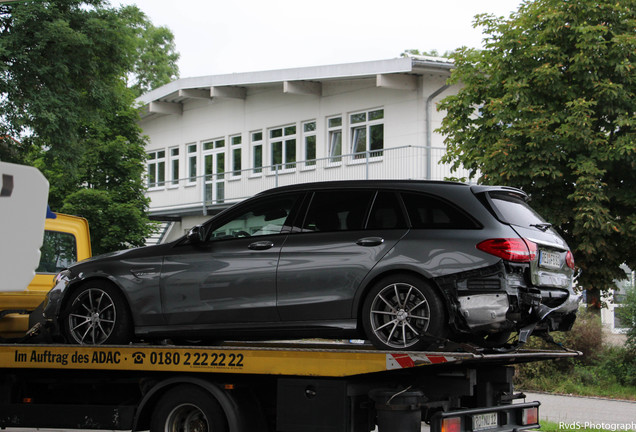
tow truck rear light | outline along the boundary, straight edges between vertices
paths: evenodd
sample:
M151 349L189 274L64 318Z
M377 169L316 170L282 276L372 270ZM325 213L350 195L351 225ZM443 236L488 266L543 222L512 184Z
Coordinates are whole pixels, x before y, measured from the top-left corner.
M523 409L522 414L522 425L527 425L538 424L538 408L536 407L530 407L532 408L527 408Z
M442 420L441 428L441 432L461 432L461 418L459 417L449 417L451 418L446 418Z
M476 246L478 249L501 258L507 261L518 262L530 262L536 259L538 247L534 242L521 238L496 238L494 239L489 239L481 242Z
M574 270L575 266L573 254L572 255L571 251L568 251L566 255L566 263L568 267Z

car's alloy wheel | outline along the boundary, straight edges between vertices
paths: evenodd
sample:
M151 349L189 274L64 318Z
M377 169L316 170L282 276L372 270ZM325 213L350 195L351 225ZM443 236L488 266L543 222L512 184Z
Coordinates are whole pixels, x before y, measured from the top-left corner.
M63 317L63 328L67 339L72 343L91 345L122 343L129 343L129 315L120 294L110 284L99 282L94 282L79 289L72 297L67 310Z
M429 286L419 279L409 276L380 281L370 292L363 308L363 323L367 336L376 347L383 349L422 349L427 343L425 335L442 336L444 323L443 319L444 315L441 302Z

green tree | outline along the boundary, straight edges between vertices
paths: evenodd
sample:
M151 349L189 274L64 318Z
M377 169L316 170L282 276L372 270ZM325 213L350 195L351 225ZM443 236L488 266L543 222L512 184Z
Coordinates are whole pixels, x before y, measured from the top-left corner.
M147 213L148 201L144 196L143 176L145 156L144 147L145 141L137 124L138 116L134 99L139 93L165 83L176 77L177 72L173 38L167 29L154 27L137 7L112 8L104 0L56 0L47 2L35 1L0 4L0 137L5 137L0 146L1 155L37 166L47 177L51 185L49 200L52 208L87 217L91 226L93 253L101 253L124 247L142 245L151 229ZM17 145L6 137L17 137L22 144Z
M454 51L446 51L442 53L435 49L428 51L421 51L417 49L406 49L401 53L401 57L406 57L410 55L437 57L449 58L453 55Z
M619 267L623 262L634 268L636 253L636 167L635 149L636 101L634 93L636 86L636 2L632 0L618 2L605 0L538 0L526 1L508 19L485 15L476 16L475 25L483 27L487 36L484 50L462 48L453 55L456 65L449 82L463 85L456 95L446 97L439 105L447 114L439 131L447 136L447 162L466 167L479 182L487 184L505 184L522 188L531 196L533 206L560 229L573 250L577 263L583 270L581 284L588 289L606 289L624 273Z
M179 57L174 42L174 36L168 28L154 26L140 10L135 7L123 8L122 13L135 33L134 41L136 50L132 71L128 74L128 87L132 89L137 96L177 79L179 74L178 68L176 63Z
M632 354L636 354L636 287L632 286L626 289L625 298L620 307L615 310L622 323L627 327L627 346L632 352Z

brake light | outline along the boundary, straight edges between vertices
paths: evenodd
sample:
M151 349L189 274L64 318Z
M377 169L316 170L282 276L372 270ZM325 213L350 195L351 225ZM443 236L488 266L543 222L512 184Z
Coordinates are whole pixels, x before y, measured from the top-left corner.
M538 249L536 244L526 239L518 238L497 238L483 241L475 246L480 250L508 261L517 262L530 262L536 259Z
M523 409L522 414L522 425L527 425L538 424L538 409L537 407L533 407L531 408L527 408Z
M461 432L461 418L459 417L451 417L449 418L442 419L441 432Z
M574 270L575 266L574 258L572 253L570 252L572 251L568 251L566 255L566 263L568 267Z

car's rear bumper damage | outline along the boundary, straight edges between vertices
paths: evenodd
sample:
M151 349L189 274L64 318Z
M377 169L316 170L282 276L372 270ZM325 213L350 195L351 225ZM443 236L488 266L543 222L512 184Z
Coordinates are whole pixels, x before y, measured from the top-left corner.
M533 286L529 281L529 264L502 263L483 269L461 273L436 279L445 294L450 305L451 325L458 333L484 336L500 333L512 332L530 328L534 331L569 331L574 323L581 296L573 291L571 277L566 288L562 279L558 277L558 286ZM544 280L550 280L547 274Z

